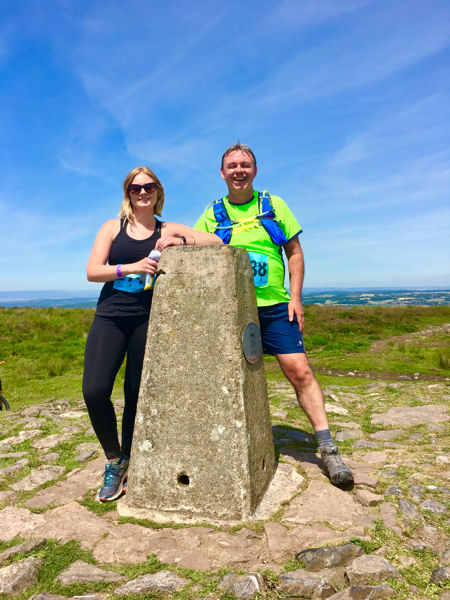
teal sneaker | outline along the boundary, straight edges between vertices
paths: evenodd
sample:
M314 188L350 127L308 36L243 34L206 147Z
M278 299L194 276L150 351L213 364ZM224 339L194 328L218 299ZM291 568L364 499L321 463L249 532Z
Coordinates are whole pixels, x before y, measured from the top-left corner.
M123 482L127 476L128 470L129 460L122 458L120 460L109 462L105 465L104 478L104 484L99 493L98 498L100 502L106 502L115 500L120 497L123 492Z

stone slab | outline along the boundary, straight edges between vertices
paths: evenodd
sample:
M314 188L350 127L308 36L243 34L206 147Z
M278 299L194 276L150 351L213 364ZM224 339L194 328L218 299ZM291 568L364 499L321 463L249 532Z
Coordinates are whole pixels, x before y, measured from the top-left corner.
M17 497L17 493L13 491L0 491L0 507L2 507L6 505L13 505Z
M380 582L390 578L402 578L397 569L382 556L370 555L365 555L355 558L352 562L346 569L346 573L351 585L370 585L373 581Z
M40 539L27 541L15 546L11 547L0 553L0 563L8 560L19 554L27 554L38 548L44 547L46 543L45 537Z
M0 594L7 596L19 594L34 584L37 579L39 570L44 561L35 557L29 557L0 569Z
M404 434L406 430L402 429L392 429L390 430L386 430L378 431L369 435L369 438L374 440L387 441L394 439Z
M180 529L165 528L157 531L134 524L122 524L110 529L107 535L99 541L93 552L95 559L101 563L136 564L146 561L149 555L154 554L161 562L182 567L209 571L224 567L243 567L253 563L257 560L266 561L268 557L265 542L262 536L245 528L234 534L199 526Z
M427 405L413 407L409 406L392 407L385 412L380 414L376 414L372 415L371 420L372 425L379 424L386 425L410 427L414 425L441 422L447 421L449 417L447 413L448 407L444 405L435 405L429 404Z
M363 539L367 537L363 526L355 526L342 531L335 530L320 523L315 523L311 525L301 525L288 529L279 523L273 522L269 522L264 525L264 529L268 551L269 559L275 561L280 561L292 557L300 552L309 548L323 545L347 542L353 537L357 537Z
M313 452L303 452L296 449L283 447L280 450L280 459L293 465L297 465L311 477L319 477L322 475L320 458Z
M14 491L30 491L48 482L58 478L65 470L65 467L56 465L43 465L32 470L30 474L10 486Z
M361 518L365 513L364 509L354 500L352 495L333 486L329 482L319 481L311 481L306 491L298 496L292 501L287 509L283 518L283 522L294 524L307 524L317 522L328 522L332 526L342 528L349 527L361 524Z
M290 499L294 494L299 492L304 481L303 476L299 474L293 466L288 464L278 463L275 474L256 511L252 516L252 520L267 520L271 515L279 510L284 502Z
M146 561L149 555L156 552L156 548L173 548L177 546L172 540L173 536L171 530L164 529L159 532L134 524L123 524L108 529L107 535L98 542L93 552L94 558L101 563L134 564Z
M90 490L101 486L102 480L101 474L104 466L105 461L104 457L100 457L95 460L91 461L86 468L77 470L69 474L67 479L47 488L38 491L31 499L26 502L26 506L30 508L40 509L52 505L54 506L66 504L76 499L80 499Z
M59 444L71 438L71 433L59 433L57 434L52 434L50 435L35 441L31 444L35 449L40 450L47 450L53 448Z
M258 595L258 597L264 596L265 588L266 588L263 576L259 573L250 573L246 575L237 575L233 573L227 573L221 580L218 585L218 588L224 592L242 600L248 600Z
M167 570L163 570L153 574L146 574L141 576L134 580L128 582L115 590L115 594L126 595L145 594L145 597L152 597L148 594L155 593L165 595L181 589L191 581Z
M42 434L42 430L36 429L38 430L23 430L18 434L2 440L1 441L0 447L5 448L9 445L13 446L21 443L27 440L38 436Z
M45 517L39 514L35 514L26 509L19 508L15 506L8 506L0 511L0 540L5 541L9 541L13 539L17 536L26 537L32 534L36 528L45 523ZM40 537L45 537L45 533L39 536Z
M66 569L57 577L57 581L64 586L68 586L72 584L85 584L103 582L120 582L125 580L126 578L118 573L106 570L85 562L81 560L77 560Z
M64 544L72 539L79 540L81 545L84 549L91 550L95 545L109 530L111 526L107 521L95 515L76 502L72 502L63 506L45 512L44 515L37 515L43 519L40 523L33 531L33 536L40 537L54 538Z

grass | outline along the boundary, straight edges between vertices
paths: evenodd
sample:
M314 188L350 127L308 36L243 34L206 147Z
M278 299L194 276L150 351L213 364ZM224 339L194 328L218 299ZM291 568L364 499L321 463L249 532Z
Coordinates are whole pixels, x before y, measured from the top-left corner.
M354 307L347 309L336 307L312 306L305 309L305 343L313 363L331 369L367 371L389 371L401 374L412 374L416 372L432 375L448 375L450 367L448 340L445 331L439 328L450 321L450 308L445 306L429 307ZM373 346L377 340L387 340L381 347ZM423 330L428 330L424 337L412 335ZM397 342L391 339L398 337L402 338Z
M450 358L443 325L450 322L450 309L445 307L363 307L306 306L305 342L314 365L346 372L351 370L370 371L376 376L383 371L399 374L419 372L437 378L448 375ZM4 393L12 407L11 413L0 412L1 438L19 434L24 429L16 411L51 398L67 399L70 405L79 408L85 342L93 316L92 309L0 309L0 360L7 360L0 368ZM357 377L340 377L322 374L319 378L324 390L337 393L338 401L327 396L327 402L348 408L348 415L329 414L333 433L344 420L360 423L365 436L384 427L371 424L371 415L408 402L410 406L440 399L443 391L428 389L427 382L403 383L400 390L395 384L380 383ZM437 566L439 557L428 550L413 550L408 535L399 536L377 524L367 540L354 540L370 552L384 546L386 558L394 563L406 579L392 582L396 599L413 597L409 585L417 586L419 596L435 600L442 589L429 582L430 574ZM419 482L425 489L422 500L433 498L442 502L442 494L425 487L430 483L445 486L444 469L438 464L421 460L423 453L429 458L445 450L445 432L431 433L424 425L407 429L395 442L407 444L411 433L421 433L423 437L418 445L417 457L409 465L395 464L396 476L388 481L382 475L376 492L382 492L394 481L401 486L403 497L410 498L409 484ZM83 550L77 542L62 544L50 539L44 548L34 551L33 555L46 559L37 584L16 598L26 600L34 593L45 591L66 596L100 593L112 598L117 584L74 585L64 588L54 580L73 561L79 559L96 565L92 554ZM294 430L311 434L309 422L303 412L288 403L295 399L274 359L266 356L265 361L272 410L283 409L288 413L285 419L272 419L280 434ZM66 466L66 471L82 466L76 460L78 443L95 440L95 436L86 434L88 417L76 420L39 419L42 436L62 432L68 427L82 425L82 430L44 453L57 451L60 455L55 464ZM211 573L169 567L192 582L185 590L170 596L182 600L211 596L225 600L229 595L221 594L216 586L227 569ZM145 573L152 573L167 567L153 556L138 565L98 565L121 573L130 579ZM0 484L0 490L42 464L41 453L32 447L33 440L27 440L13 448L27 452L30 463ZM100 517L116 508L115 503L98 504L88 492L79 503ZM422 511L426 523L434 525L441 532L446 531L445 516ZM278 575L267 570L268 599L282 598L276 588ZM119 523L134 523L158 530L171 525L120 517ZM123 369L119 374L113 394L115 399L122 397ZM258 522L238 526L228 530L232 533L245 526L261 533L264 523ZM292 440L282 445L305 451L309 443ZM403 568L397 559L402 556L414 558L418 563ZM34 492L19 492L17 504L21 507ZM341 443L342 452L353 453L352 441ZM292 559L285 564L285 570L299 568L299 562ZM0 542L0 551L20 542ZM15 461L1 459L0 467L11 466ZM283 507L272 520L282 520ZM414 480L418 470L424 478ZM308 483L308 474L304 471L305 487ZM10 560L7 564L24 557L20 556ZM396 504L396 497L386 498ZM53 485L54 481L41 487Z
M426 340L389 340L381 352L371 352L373 342L441 326L450 320L450 308L445 306L427 307L383 307L359 306L348 308L314 305L305 308L305 341L311 361L319 367L346 370L392 371L399 374L420 372L432 375L448 375L450 367L449 348L442 331L428 333ZM51 398L65 398L71 401L80 399L85 343L94 313L93 309L23 308L0 309L0 360L7 361L0 368L4 393L11 405L18 409ZM124 372L123 367L117 378L113 396L121 398ZM283 379L282 374L272 375Z
M436 354L437 362L440 368L444 370L449 370L450 368L450 353L449 349L445 348L446 349L441 349L436 352Z
M0 368L0 376L3 386L3 392L12 407L19 409L50 398L65 398L71 401L81 398L81 389L85 343L94 314L94 309L21 308L5 309L0 307L0 360L6 361ZM123 368L117 377L116 395L121 394L120 386L123 382Z
M372 341L419 331L429 327L438 326L450 320L450 308L446 306L428 307L411 306L379 307L357 306L345 309L338 306L313 305L305 308L305 334L309 342L309 349L313 350L321 346L329 350L341 350L353 351L355 344L359 347L368 347Z

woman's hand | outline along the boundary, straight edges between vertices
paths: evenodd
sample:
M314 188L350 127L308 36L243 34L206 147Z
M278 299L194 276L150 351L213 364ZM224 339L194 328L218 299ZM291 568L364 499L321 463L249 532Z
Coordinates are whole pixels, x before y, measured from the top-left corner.
M139 261L132 263L124 265L123 264L121 268L123 275L138 274L150 274L152 275L156 273L158 265L156 261L152 260L146 257Z
M184 245L184 241L180 236L174 235L169 235L161 238L156 242L155 248L162 251L165 248L171 246L180 246Z

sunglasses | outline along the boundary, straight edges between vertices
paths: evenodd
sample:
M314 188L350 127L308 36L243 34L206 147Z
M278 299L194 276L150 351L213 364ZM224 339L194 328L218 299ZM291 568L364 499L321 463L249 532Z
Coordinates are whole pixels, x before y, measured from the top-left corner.
M140 194L142 189L148 194L149 194L156 190L157 188L157 184L153 182L149 183L147 183L143 185L135 184L129 184L128 188L128 192L131 194L136 195Z

